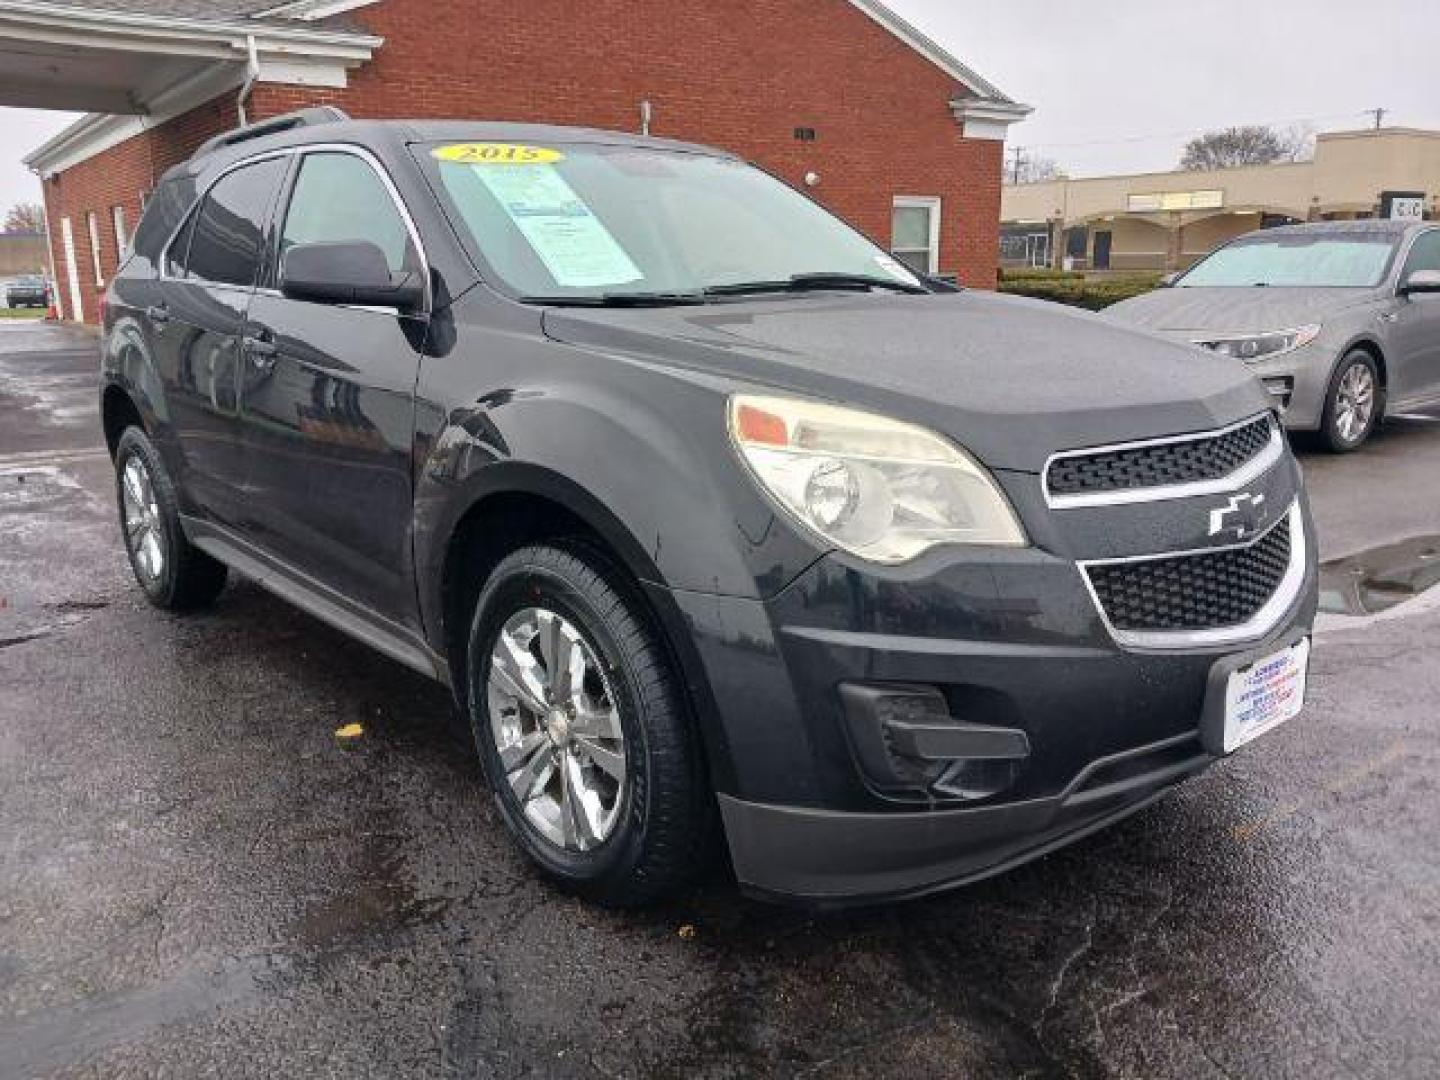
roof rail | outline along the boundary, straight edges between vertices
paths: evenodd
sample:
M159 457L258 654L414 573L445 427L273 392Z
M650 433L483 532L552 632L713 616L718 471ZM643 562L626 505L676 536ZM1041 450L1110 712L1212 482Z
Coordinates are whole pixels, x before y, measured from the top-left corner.
M344 111L336 107L326 105L299 110L225 132L206 141L195 152L191 160L196 160L223 148L261 137L301 128L346 121L351 118Z

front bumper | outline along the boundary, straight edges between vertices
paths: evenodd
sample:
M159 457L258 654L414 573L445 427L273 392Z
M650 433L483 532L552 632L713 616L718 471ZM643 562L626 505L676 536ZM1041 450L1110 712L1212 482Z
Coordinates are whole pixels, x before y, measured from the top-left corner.
M1272 653L1309 630L1316 608L1316 554L1307 516L1304 584L1264 637L1238 645L1159 650L1122 647L1104 624L1074 559L1037 549L938 555L883 572L828 555L777 597L767 601L674 593L703 672L714 729L708 735L727 838L739 883L751 894L831 906L924 894L986 877L1061 846L1134 812L1218 759L1202 743L1201 729L1214 670ZM973 802L901 797L874 784L846 715L842 686L925 686L939 691L952 718L987 729L1023 732L1029 753L1012 784Z

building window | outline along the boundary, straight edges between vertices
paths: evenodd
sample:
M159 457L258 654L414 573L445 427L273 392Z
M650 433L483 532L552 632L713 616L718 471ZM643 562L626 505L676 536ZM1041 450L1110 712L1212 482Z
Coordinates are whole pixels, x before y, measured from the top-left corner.
M125 211L123 206L116 205L112 207L112 220L117 256L117 266L119 260L123 260L129 241L127 233Z
M899 196L894 199L893 206L891 251L894 256L912 270L924 274L936 274L939 270L939 253L941 202L940 197L918 196Z
M86 213L87 226L91 251L94 283L97 287L104 285L101 263L99 229L96 215L92 210Z

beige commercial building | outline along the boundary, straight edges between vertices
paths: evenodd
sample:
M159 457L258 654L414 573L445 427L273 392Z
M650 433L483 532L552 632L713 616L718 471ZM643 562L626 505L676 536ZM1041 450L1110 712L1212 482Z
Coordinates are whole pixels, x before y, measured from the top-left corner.
M1001 255L1004 266L1062 266L1095 271L1173 271L1185 268L1227 240L1254 229L1291 222L1376 217L1440 218L1440 132L1395 128L1319 135L1313 161L1206 171L1186 171L1050 181L1006 187L1003 194Z

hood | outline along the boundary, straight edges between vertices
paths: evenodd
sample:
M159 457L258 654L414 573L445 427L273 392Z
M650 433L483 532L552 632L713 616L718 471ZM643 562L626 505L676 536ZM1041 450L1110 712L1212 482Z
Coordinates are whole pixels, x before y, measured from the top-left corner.
M1112 322L1159 332L1245 333L1284 330L1322 322L1345 309L1374 301L1377 294L1374 290L1347 288L1212 287L1161 289L1107 308L1102 317Z
M852 405L925 425L948 435L993 468L1037 472L1056 451L1211 429L1255 414L1269 407L1264 391L1239 362L1112 325L1090 314L1046 303L983 292L928 296L847 295L648 309L547 309L544 329L553 340Z

